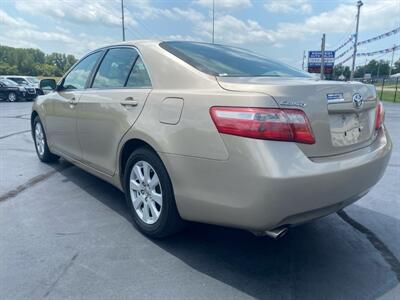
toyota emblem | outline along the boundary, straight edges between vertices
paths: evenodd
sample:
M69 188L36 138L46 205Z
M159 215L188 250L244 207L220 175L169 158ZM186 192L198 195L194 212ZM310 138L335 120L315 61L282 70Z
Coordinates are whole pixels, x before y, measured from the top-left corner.
M362 107L363 103L363 98L360 93L355 93L353 96L352 101L353 99L353 106L358 109Z

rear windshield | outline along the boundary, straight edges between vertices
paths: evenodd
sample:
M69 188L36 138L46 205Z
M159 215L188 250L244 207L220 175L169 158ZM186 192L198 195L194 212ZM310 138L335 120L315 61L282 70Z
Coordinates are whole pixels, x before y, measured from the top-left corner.
M201 71L214 76L229 77L311 77L306 73L279 62L268 59L246 50L238 48L220 45L203 43L187 42L173 41L175 42L162 42L160 46L184 61Z

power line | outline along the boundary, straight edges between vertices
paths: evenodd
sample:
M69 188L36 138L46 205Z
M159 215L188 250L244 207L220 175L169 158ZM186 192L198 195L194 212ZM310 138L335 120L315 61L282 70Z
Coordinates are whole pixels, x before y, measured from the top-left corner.
M374 60L378 61L378 64L379 62L378 58L379 60L382 56L383 57L387 55L387 53L383 53L385 54L382 54L374 58ZM364 65L362 63L357 65L355 66L357 67Z
M365 57L374 56L378 54L383 54L380 56L378 56L378 58L389 53L393 53L397 50L400 49L400 45L395 45L392 47L376 51L369 52L357 53L356 54L357 57ZM336 65L341 65L346 62L352 58L354 54L350 56L343 60L339 63ZM394 58L394 53L393 56ZM360 65L362 65L361 63Z
M135 22L142 27L146 32L150 34L150 36L155 37L158 39L160 39L160 36L150 29L149 28L143 20L139 21L140 20L135 18ZM125 9L130 13L131 13L131 9L127 6L125 6Z
M353 41L354 35L351 35L346 42L345 42L338 47L334 50L336 52L340 50L346 46L348 44Z
M361 45L370 43L390 36L395 34L400 33L400 27L398 27L388 32L386 32L377 36L358 42L357 46L358 45Z
M346 50L340 54L336 56L336 59L338 59L342 57L346 54L350 52L352 49L353 51L353 46L350 47Z
M153 31L148 28L146 24L145 26L145 22L142 20L140 23L140 25L153 37L157 37L155 38L160 39L160 36ZM137 20L135 21L139 23L139 21Z
M99 9L105 13L108 14L110 14L116 18L121 19L122 21L122 17L118 16L112 12L111 11L107 11L104 7L100 6L96 8ZM132 35L133 35L137 38L140 39L141 37L136 32L132 31L129 27L125 27L125 31L126 30L130 31Z
M369 52L358 53L355 55L360 56L372 56L383 53L387 53L394 52L400 48L400 45L393 45L392 47L380 50Z
M345 34L344 33L340 39L339 39L337 43L335 43L335 47L331 47L334 48L340 48L338 47L336 46L339 45L340 45L343 40L344 40L347 35L347 37L349 36L353 36L352 30L351 32L350 29L354 26L354 25L356 21L355 15L354 18L350 25L345 29L347 30L344 30ZM350 31L351 33L349 34Z
M357 46L362 46L369 43L394 35L400 32L400 27L399 27L390 31L379 35L372 38L367 39L363 41L357 43ZM336 59L338 59L342 57L349 52L354 49L354 45L353 45L338 55L336 55ZM336 51L346 45L346 43L342 45L335 51Z

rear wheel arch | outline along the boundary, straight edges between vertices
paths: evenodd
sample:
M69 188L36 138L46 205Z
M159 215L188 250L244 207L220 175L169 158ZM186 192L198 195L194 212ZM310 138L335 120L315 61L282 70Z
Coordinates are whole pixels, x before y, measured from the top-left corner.
M160 159L162 161L157 152L150 144L143 140L141 139L136 138L126 141L125 143L122 147L120 152L119 159L119 175L120 181L123 187L124 177L124 175L126 164L132 152L140 148L145 148L150 150L156 154ZM164 167L165 165L163 161Z
M125 171L123 183L127 205L132 215L135 226L143 233L148 236L154 238L162 238L176 233L184 228L186 224L181 218L176 205L173 186L167 170L163 162L157 152L148 145L143 144L131 152L127 150L132 148L127 147L124 153L129 154L126 164L124 167ZM141 144L138 140L134 140L130 145ZM146 165L148 170L147 175L144 169Z
M33 135L34 125L34 121L37 116L39 116L39 115L36 111L32 111L31 116L30 123L31 121L31 129Z

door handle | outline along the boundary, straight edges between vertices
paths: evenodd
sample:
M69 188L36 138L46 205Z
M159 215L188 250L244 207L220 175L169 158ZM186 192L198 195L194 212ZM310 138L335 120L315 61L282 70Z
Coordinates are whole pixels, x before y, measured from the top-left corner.
M134 97L127 97L127 98L121 101L120 104L123 106L128 106L133 107L138 105L138 101L133 98Z
M69 102L70 105L75 105L78 103L75 101L75 97L74 97L70 99Z

